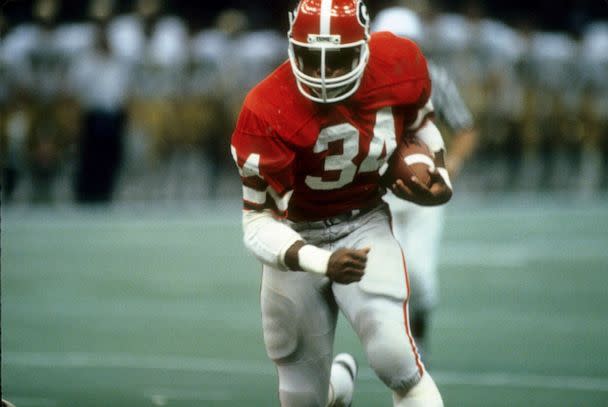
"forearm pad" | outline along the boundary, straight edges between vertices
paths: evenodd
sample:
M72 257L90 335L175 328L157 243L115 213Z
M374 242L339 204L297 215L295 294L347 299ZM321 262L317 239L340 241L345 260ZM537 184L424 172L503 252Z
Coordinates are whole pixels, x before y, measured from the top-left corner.
M257 258L263 263L272 267L282 270L287 270L284 260L285 253L294 243L303 239L301 236L287 225L276 219L270 211L259 211L243 210L243 227L244 235L243 240L246 247Z

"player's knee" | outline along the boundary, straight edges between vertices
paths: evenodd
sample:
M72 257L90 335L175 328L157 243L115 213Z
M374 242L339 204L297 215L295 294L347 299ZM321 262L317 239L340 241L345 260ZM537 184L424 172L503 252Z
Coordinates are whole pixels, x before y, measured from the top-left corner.
M266 298L262 302L262 307L264 340L269 358L276 362L287 362L294 358L298 347L296 322L291 315L295 315L295 306L291 300L285 297L274 295Z
M395 406L400 407L417 407L421 406L428 407L443 407L443 400L433 380L429 374L425 372L419 382L407 392L394 391Z
M382 382L393 391L406 392L417 384L420 378L419 370L415 365L411 367L412 363L406 361L407 357L404 357L403 352L399 352L389 348L384 347L382 343L378 343L379 346L371 347L368 354L370 365Z
M420 374L416 359L416 355L405 333L405 327L401 324L388 321L369 320L361 321L364 334L362 338L370 365L380 379L384 382L386 386L395 391L406 392L418 383L420 379Z

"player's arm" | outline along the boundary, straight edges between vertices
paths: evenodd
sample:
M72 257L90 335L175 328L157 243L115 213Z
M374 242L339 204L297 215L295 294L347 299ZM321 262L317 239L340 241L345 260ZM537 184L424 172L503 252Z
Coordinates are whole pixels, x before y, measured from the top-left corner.
M288 271L302 271L325 275L333 281L344 284L360 281L364 273L369 249L360 250L343 248L332 252L306 243L302 237L286 224L281 221L269 210L243 210L244 244L263 263L275 268Z
M434 158L435 170L428 170L431 178L430 184L427 186L414 177L407 186L402 180L396 180L396 188L392 191L399 197L423 206L434 206L443 204L447 202L451 199L453 192L449 174L446 167L445 152L445 144L442 136L439 130L429 116L432 114L433 108L430 98L426 105L419 111L417 121L409 128L413 135L426 145L433 154Z
M432 206L444 204L452 197L452 186L445 162L446 151L445 144L440 132L432 120L434 113L434 107L431 98L431 79L426 59L420 50L414 46L410 60L422 61L414 67L418 79L417 92L412 93L417 97L410 99L416 103L404 105L406 109L416 108L413 122L406 123L405 130L409 135L413 135L426 145L433 154L434 160L434 170L429 170L430 182L428 186L422 183L415 176L407 185L399 179L393 191L400 198L425 206Z

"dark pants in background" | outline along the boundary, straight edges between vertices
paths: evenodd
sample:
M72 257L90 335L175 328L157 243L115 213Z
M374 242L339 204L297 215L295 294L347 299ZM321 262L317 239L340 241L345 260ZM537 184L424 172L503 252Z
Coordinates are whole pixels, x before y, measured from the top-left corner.
M94 110L85 113L84 117L83 130L80 141L79 157L75 183L77 203L107 203L111 201L122 164L124 146L123 137L126 120L126 116L123 111L111 112Z

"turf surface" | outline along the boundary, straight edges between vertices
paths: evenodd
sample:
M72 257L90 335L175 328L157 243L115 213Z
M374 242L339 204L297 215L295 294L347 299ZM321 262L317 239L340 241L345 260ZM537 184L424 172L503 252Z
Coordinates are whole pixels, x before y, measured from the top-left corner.
M264 353L258 303L260 266L242 247L239 208L230 205L193 208L115 208L99 210L2 208L2 268L2 394L19 407L158 406L277 406L275 370ZM554 196L526 200L515 197L509 202L486 200L481 203L454 202L448 211L440 268L442 300L432 327L432 345L428 363L448 406L547 406L608 407L608 205L606 201L557 203ZM335 350L353 352L362 366L355 397L355 406L390 406L390 396L368 367L355 337L341 320Z

